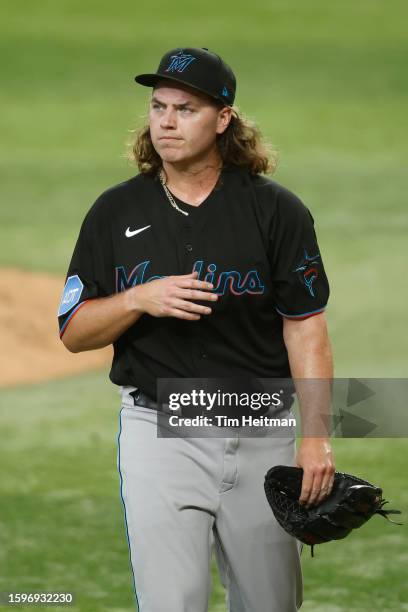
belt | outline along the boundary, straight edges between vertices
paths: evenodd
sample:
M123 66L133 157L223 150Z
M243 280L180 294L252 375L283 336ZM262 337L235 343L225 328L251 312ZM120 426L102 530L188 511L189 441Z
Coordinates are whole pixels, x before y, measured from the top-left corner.
M134 399L134 405L142 406L154 410L159 411L163 411L160 404L159 404L140 390L141 389L137 389L129 393Z
M173 415L178 413L169 409L168 405L164 404L159 404L149 396L144 393L144 392L137 388L137 389L128 393L133 397L134 405L145 407L152 410L166 414ZM292 395L291 399L291 403L289 406L293 403L294 399Z

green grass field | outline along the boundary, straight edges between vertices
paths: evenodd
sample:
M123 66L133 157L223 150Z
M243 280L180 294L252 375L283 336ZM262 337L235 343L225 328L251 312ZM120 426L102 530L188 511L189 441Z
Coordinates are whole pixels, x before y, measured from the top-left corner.
M158 2L144 6L126 0L118 3L40 0L36 3L4 0L0 28L0 46L2 55L0 180L0 265L50 272L61 276L61 287L83 215L102 191L136 173L122 158L129 130L142 122L149 91L133 83L135 73L155 69L162 53L179 45L209 47L224 56L238 76L237 105L280 150L281 163L274 178L291 189L311 208L332 291L327 311L338 376L407 377L408 336L404 333L408 295L405 268L408 218L406 212L407 5L403 0L347 0L335 3L297 0L224 4L210 0L204 4ZM103 371L43 384L0 391L1 461L0 500L0 589L73 590L78 604L68 609L86 612L133 610L134 604L116 465L116 443L119 397ZM406 526L397 528L377 517L345 541L316 548L315 560L304 549L305 612L408 611ZM406 466L408 442L404 439L333 440L337 468L355 472L382 485L393 506L406 510L408 500ZM211 612L224 612L223 593L215 573Z

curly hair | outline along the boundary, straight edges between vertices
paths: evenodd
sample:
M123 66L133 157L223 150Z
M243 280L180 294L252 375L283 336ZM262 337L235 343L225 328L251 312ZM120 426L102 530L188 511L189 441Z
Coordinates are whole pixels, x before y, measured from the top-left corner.
M251 174L273 174L277 166L278 160L278 152L271 144L265 141L255 123L249 120L240 114L237 107L232 107L232 113L229 125L223 133L217 135L216 140L218 148L223 164L231 163L246 170ZM131 149L125 156L132 164L136 164L141 174L156 176L162 165L162 161L152 143L149 126L147 124L139 130L129 130L133 136L127 146ZM225 105L215 102L216 107L220 109Z

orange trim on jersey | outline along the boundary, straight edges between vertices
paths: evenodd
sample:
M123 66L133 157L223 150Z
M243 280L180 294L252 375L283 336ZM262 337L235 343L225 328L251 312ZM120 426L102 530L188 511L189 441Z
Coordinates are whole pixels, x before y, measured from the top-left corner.
M295 316L285 317L285 315L283 315L284 317L289 319L292 320L303 320L317 315L322 313L323 311L324 310L319 310L319 311L309 314L301 316Z

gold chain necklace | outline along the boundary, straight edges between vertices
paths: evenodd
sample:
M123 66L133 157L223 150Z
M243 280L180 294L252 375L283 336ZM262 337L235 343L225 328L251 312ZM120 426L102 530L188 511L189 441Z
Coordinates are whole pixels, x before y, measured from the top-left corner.
M159 174L159 178L162 185L165 193L170 203L177 211L186 216L190 215L189 214L189 213L180 209L174 199L172 195L168 189L166 184L165 177L163 169L161 169Z

